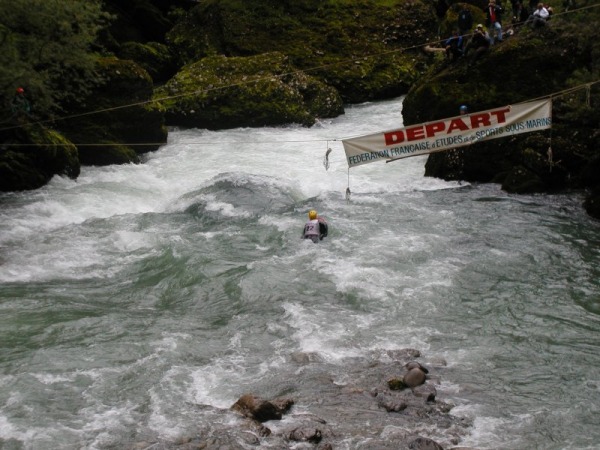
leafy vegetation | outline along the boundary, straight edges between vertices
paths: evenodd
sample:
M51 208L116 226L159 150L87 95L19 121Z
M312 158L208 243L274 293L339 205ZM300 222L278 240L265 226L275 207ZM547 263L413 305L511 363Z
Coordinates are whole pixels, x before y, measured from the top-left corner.
M3 106L0 119L3 123L10 119L10 111L8 107L17 87L23 87L33 106L33 113L40 118L46 118L63 111L70 105L76 104L100 81L95 69L96 56L93 50L93 45L99 31L110 21L110 16L101 10L101 3L97 0L14 0L0 2L0 99Z

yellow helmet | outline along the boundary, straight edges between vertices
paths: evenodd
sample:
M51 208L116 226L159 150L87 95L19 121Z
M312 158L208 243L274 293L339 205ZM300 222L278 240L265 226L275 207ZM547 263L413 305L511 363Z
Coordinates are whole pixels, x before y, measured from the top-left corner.
M313 210L310 210L308 214L309 219L312 220L317 219L317 211Z

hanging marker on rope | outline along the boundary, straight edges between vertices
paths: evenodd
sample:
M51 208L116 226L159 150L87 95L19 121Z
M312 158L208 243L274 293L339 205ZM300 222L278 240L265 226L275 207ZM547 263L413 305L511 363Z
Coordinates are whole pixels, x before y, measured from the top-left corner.
M350 200L351 193L349 185L350 183L350 170L348 167L348 185L346 189L345 196L347 202L351 201Z
M329 141L327 141L327 149L323 162L326 172L328 170L330 166L329 159L329 155L332 151L331 147L330 149L329 146Z

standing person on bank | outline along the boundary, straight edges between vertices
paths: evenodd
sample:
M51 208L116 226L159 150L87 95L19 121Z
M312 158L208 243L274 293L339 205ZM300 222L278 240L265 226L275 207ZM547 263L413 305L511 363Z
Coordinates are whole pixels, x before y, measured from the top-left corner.
M502 13L502 7L496 4L496 0L490 0L488 5L486 9L486 14L487 20L486 24L491 33L492 44L496 42L501 42L503 38L502 31L501 17Z
M31 112L31 107L30 103L25 94L25 90L21 87L17 87L14 98L11 102L11 109L13 117L19 118L25 116L30 116Z

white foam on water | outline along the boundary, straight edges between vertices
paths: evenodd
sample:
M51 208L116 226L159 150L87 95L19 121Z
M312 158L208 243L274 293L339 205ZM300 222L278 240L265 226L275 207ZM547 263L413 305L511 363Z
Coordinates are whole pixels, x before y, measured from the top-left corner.
M219 212L222 216L226 218L231 217L251 217L251 214L248 212L237 208L233 205L228 203L216 201L213 199L208 199L208 203L205 210L210 211Z
M170 133L168 144L144 157L144 164L107 167L86 167L77 181L57 177L47 186L31 193L7 194L0 215L0 282L16 283L16 290L27 288L26 283L44 282L39 296L72 291L88 280L110 279L143 260L165 251L181 258L199 256L184 248L194 240L212 245L246 237L243 232L204 230L200 219L189 237L177 220L195 222L188 209L197 205L225 224L259 215L258 224L284 234L274 245L252 241L243 250L252 255L237 265L248 270L232 278L212 276L191 287L196 269L212 274L206 267L180 267L186 279L159 279L160 274L142 282L135 292L117 289L106 296L119 310L85 319L58 318L30 339L37 345L48 345L33 354L22 347L23 357L14 363L53 395L80 382L91 384L83 393L85 404L69 418L58 417L50 430L10 415L24 400L13 390L11 376L0 377L4 402L0 407L0 437L25 441L31 449L35 443L79 442L85 448L119 447L118 436L130 436L141 416L160 437L176 438L206 417L193 412L186 402L227 410L237 399L244 387L265 384L281 373L287 357L294 351L315 352L329 364L343 365L345 359L409 347L421 350L427 359L431 348L443 354L452 372L486 369L483 356L492 350L474 341L463 348L453 348L446 342L461 324L440 324L449 308L462 308L453 282L468 279L462 255L444 253L449 241L460 253L463 247L450 241L458 238L471 247L468 211L444 203L471 191L458 183L423 177L426 155L389 163L373 163L348 170L340 138L401 127L401 101L349 107L343 117L322 121L312 128L290 127L217 131L187 130ZM460 403L452 412L476 419L473 434L460 444L493 449L516 443L503 435L512 428L520 434L519 421L535 429L528 417L493 417L483 406L468 404L458 385L444 379L439 389ZM283 212L250 212L217 189L221 181L223 186L244 187L278 193ZM330 221L330 237L318 245L298 239L308 210L314 206ZM79 336L93 342L81 358L89 365L97 355L115 366L74 373L78 361L64 343ZM48 303L25 295L0 301L1 311L18 319ZM124 400L110 406L112 382L148 372L143 395L123 390ZM473 233L491 243L482 250L489 262L515 260L521 249L499 248L489 235ZM133 362L108 354L130 338L151 349ZM534 264L546 264L550 256L566 256L584 268L582 278L594 275L583 255L558 251L530 259ZM203 320L202 305L216 291L228 314ZM46 373L30 366L47 359L49 354L64 358L65 369ZM585 280L572 288L587 297L597 294L593 282ZM195 338L199 347L208 334L213 348L197 353L189 350ZM574 278L548 280L558 293ZM561 237L558 225L544 232L553 242ZM488 220L502 223L507 211L500 209ZM510 301L510 290L498 294L497 302ZM266 319L253 329L252 323L264 310ZM329 170L324 171L323 158L329 146ZM129 327L139 313L143 328ZM586 394L598 393L598 382L586 388ZM519 233L527 224L526 216L519 216ZM135 411L148 398L148 412ZM182 306L196 300L197 312ZM344 197L348 183L352 192L348 203ZM434 191L457 189L443 197ZM122 279L117 282L134 284L137 280ZM198 298L178 297L179 291ZM488 189L494 199L500 189ZM468 325L455 332L469 333Z
M505 431L500 431L504 428L508 429L512 428L511 423L518 426L518 423L514 423L510 420L492 417L487 417L483 415L477 415L473 421L473 426L468 435L463 438L461 445L484 449L495 449L499 448L514 449L522 448L516 433L512 433L506 434ZM469 409L472 414L475 408L471 406ZM458 411L452 411L456 416Z
M84 441L90 442L85 446L91 450L99 450L123 445L123 436L128 436L131 430L138 427L135 415L133 411L136 405L126 403L125 405L117 407L101 406L97 406L81 411L87 420L82 429L82 434Z
M346 358L361 356L365 351L351 344L352 338L360 329L368 329L370 325L370 319L365 316L356 315L344 317L343 321L332 321L327 313L315 313L314 309L309 310L300 304L287 302L283 306L285 313L284 318L287 325L292 329L296 330L290 337L296 342L300 351L311 353L317 353L330 362L340 361Z

